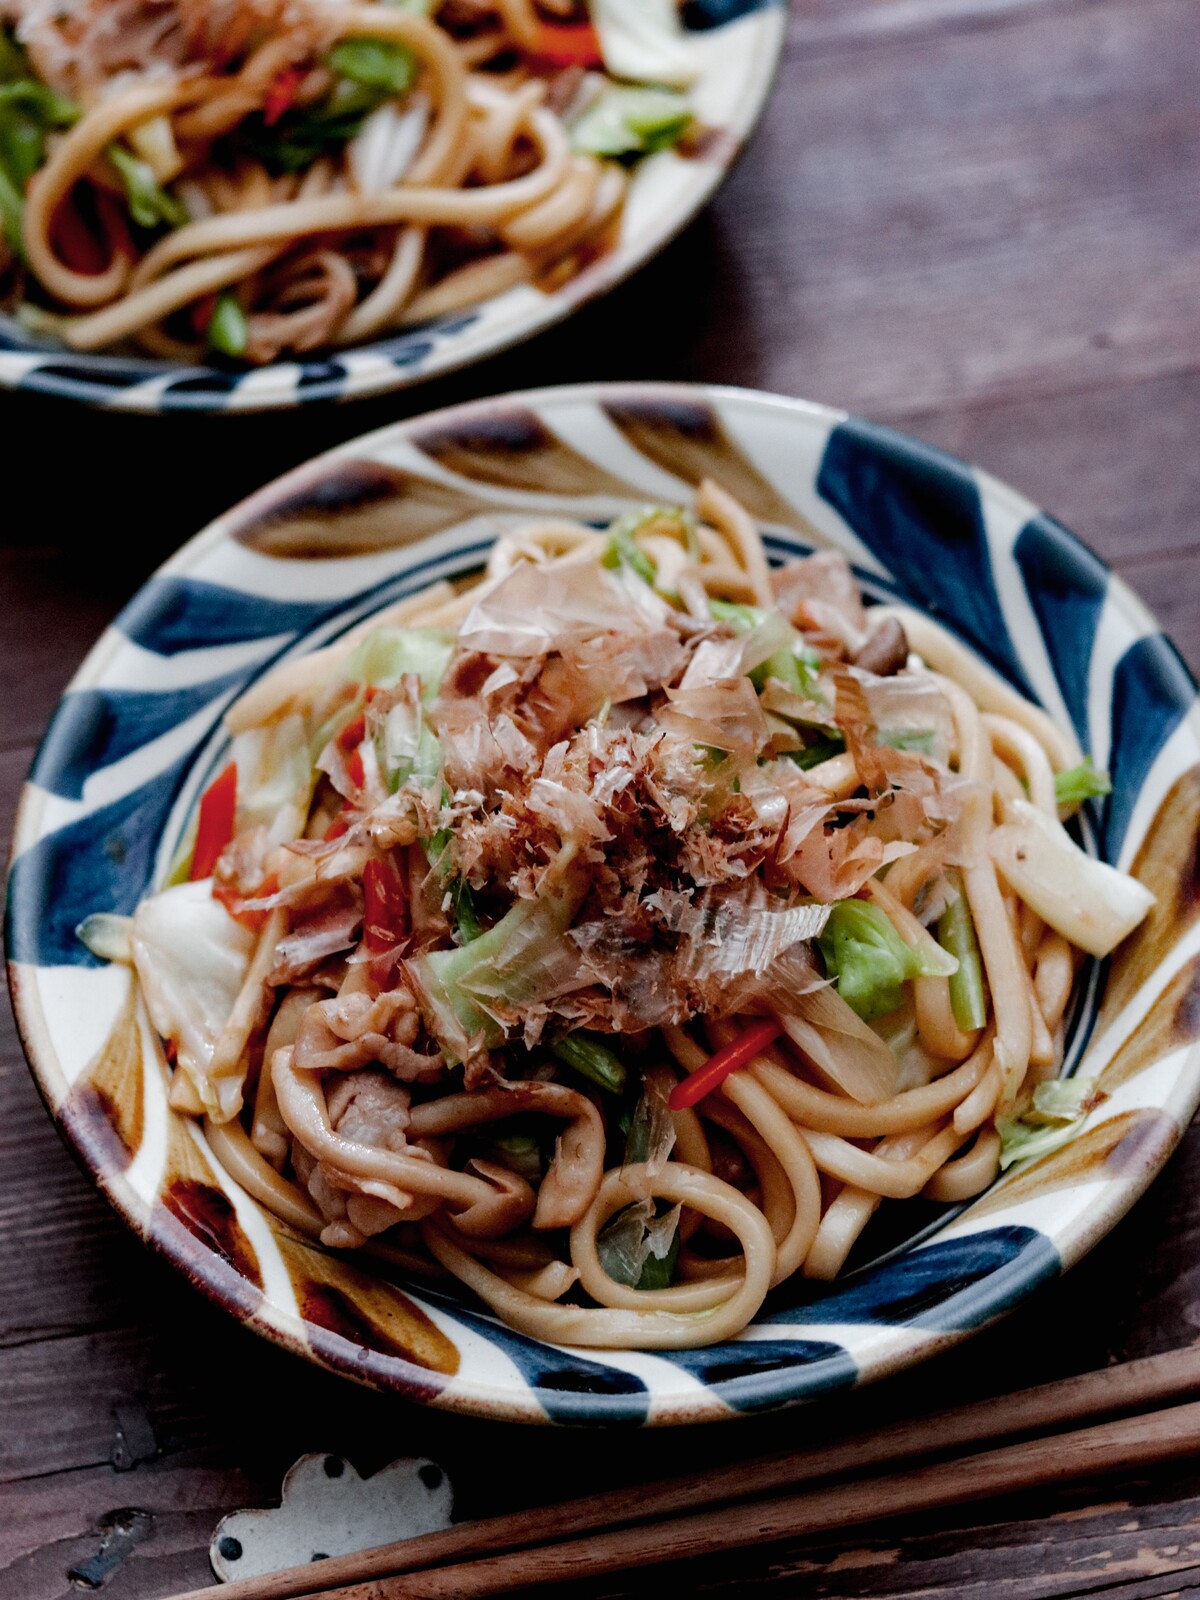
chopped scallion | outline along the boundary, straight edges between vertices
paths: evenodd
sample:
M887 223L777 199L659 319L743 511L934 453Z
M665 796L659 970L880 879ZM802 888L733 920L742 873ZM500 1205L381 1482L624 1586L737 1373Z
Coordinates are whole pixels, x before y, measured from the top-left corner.
M235 358L243 356L246 350L248 339L248 324L246 315L237 297L232 291L226 290L219 295L207 328L207 339L211 348L227 356Z
M551 1045L551 1053L562 1062L607 1091L618 1095L624 1090L626 1079L626 1066L610 1047L593 1034L585 1032L577 1032L563 1037Z
M1093 763L1089 755L1078 766L1056 774L1054 779L1055 797L1059 806L1065 808L1074 807L1091 798L1105 796L1111 792L1111 779L1107 772L1098 770Z

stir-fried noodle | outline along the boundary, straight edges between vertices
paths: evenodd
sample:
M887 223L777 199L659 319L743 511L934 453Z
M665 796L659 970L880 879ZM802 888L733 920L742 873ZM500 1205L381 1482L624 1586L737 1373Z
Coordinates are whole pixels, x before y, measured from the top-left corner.
M482 576L458 592L441 582L320 651L279 665L231 707L232 760L206 792L167 887L144 901L127 930L101 918L84 936L126 950L173 1065L171 1104L204 1120L210 1147L232 1176L286 1223L337 1249L369 1248L414 1271L452 1273L517 1329L567 1345L677 1348L734 1336L788 1277L834 1278L881 1201L975 1196L1009 1163L1069 1139L1097 1102L1094 1084L1056 1080L1080 953L1106 955L1143 919L1152 899L1141 885L1084 854L1060 821L1105 785L1071 739L937 624L899 607L864 607L846 561L829 551L770 570L752 518L717 484L704 483L692 511L647 508L602 532L565 520L531 524L500 539Z
M684 137L693 119L680 87L615 83L605 61L615 61L624 79L638 74L638 52L626 36L630 0L599 0L593 22L582 0L79 0L0 0L0 295L34 331L54 334L79 351L133 344L156 356L192 361L210 353L258 364L291 352L355 343L474 304L524 283L550 289L568 280L612 244L633 162ZM677 52L672 83L685 85L694 72L672 7L650 33L647 71L662 72L662 48Z

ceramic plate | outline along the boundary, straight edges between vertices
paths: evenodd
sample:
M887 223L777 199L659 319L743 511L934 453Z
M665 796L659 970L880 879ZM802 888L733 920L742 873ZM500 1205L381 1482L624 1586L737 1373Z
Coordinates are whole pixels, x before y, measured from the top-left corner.
M123 411L258 411L367 396L399 389L476 362L559 322L584 303L611 290L664 247L704 206L733 166L765 104L785 36L785 0L691 0L684 12L702 72L689 93L699 121L712 131L700 154L686 157L667 149L640 163L632 180L616 246L563 287L547 293L525 284L475 307L355 348L249 370L173 364L133 356L76 353L28 334L12 318L0 315L0 387L35 390Z
M1008 487L919 443L819 407L741 391L639 385L558 389L489 401L396 425L323 457L262 491L187 544L139 593L89 655L51 723L20 805L8 894L10 978L22 1035L37 1081L61 1129L124 1218L214 1300L254 1328L323 1365L438 1406L505 1419L660 1423L715 1419L806 1399L923 1360L991 1320L1078 1259L1127 1211L1170 1155L1200 1098L1196 973L1200 968L1200 904L1191 891L1200 816L1200 721L1190 675L1140 603L1077 539ZM569 1351L511 1332L464 1294L392 1282L283 1230L215 1166L197 1126L168 1110L161 1050L134 1006L128 970L98 965L74 936L77 922L98 908L129 912L164 868L198 792L225 757L219 717L229 700L280 659L309 650L432 579L476 570L499 532L532 516L558 513L601 522L640 502L685 500L704 473L722 481L762 522L775 561L831 544L850 557L869 596L898 597L933 611L1078 737L1113 777L1113 794L1086 817L1089 847L1150 885L1157 908L1112 962L1088 968L1072 1021L1067 1066L1099 1078L1108 1098L1076 1141L1033 1166L1018 1167L965 1210L939 1210L919 1201L884 1209L888 1230L864 1239L854 1271L830 1287L794 1279L775 1290L743 1337L715 1348L661 1353Z

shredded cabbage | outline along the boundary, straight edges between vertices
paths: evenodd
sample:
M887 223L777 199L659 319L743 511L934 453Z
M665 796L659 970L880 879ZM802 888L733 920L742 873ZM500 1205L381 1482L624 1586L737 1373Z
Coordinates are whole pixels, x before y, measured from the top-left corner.
M597 1254L606 1274L615 1281L628 1287L643 1289L665 1288L670 1284L679 1250L678 1224L682 1207L675 1205L658 1217L653 1201L647 1198L626 1207L615 1215L597 1236Z
M237 831L259 826L267 828L271 845L293 838L303 825L316 777L307 722L302 715L295 713L275 721L245 730L233 740L230 754L238 769Z
M1093 1078L1054 1079L1040 1084L1035 1088L1032 1105L1018 1118L998 1117L996 1126L1001 1138L1000 1166L1003 1170L1018 1161L1035 1159L1055 1151L1077 1136L1090 1112L1107 1097L1098 1090L1098 1081Z
M828 975L835 980L839 995L867 1023L898 1008L903 1000L903 983L909 979L926 976L950 976L958 971L958 960L949 953L927 947L915 948L905 943L882 908L868 901L853 899L838 902L831 910L824 931L818 941Z
M343 664L343 676L348 681L373 687L394 688L405 674L416 674L421 679L422 697L427 704L437 693L454 649L454 635L447 629L385 627L378 627L365 636Z
M669 89L620 86L614 85L605 89L580 116L571 129L571 143L576 152L614 158L645 155L671 146L681 138L691 123L692 113L685 95Z
M578 969L578 953L564 936L588 889L587 875L570 869L576 851L567 846L548 870L538 897L518 900L499 922L470 942L458 947L428 952L408 963L408 972L418 985L428 1028L450 1061L461 1061L479 1050L501 1044L506 1033L496 1014L539 998L548 985L556 989L566 974L564 968Z
M214 1084L208 1072L217 1042L241 991L257 936L233 919L212 895L212 879L177 885L143 901L135 913L131 935L132 957L150 1017L159 1035L175 1044L178 1067L188 1075L207 1111L216 1121L225 1122L238 1113L242 1102L242 1079L231 1077Z

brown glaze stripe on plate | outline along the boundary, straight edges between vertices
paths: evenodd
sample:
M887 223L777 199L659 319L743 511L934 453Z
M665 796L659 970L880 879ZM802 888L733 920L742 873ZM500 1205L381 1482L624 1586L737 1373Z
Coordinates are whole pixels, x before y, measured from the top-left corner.
M1080 1134L1075 1140L1026 1169L1017 1172L971 1205L971 1217L976 1218L1055 1191L1122 1173L1157 1171L1178 1142L1181 1131L1175 1119L1163 1111L1141 1108L1120 1113Z
M825 545L829 541L789 502L784 500L735 442L712 407L700 401L666 397L644 400L634 398L605 401L602 409L629 443L652 462L691 485L706 477L714 478L758 520L769 525L793 529L812 545Z
M1119 1016L1131 999L1200 918L1200 767L1194 765L1178 777L1162 802L1129 870L1155 894L1156 902L1142 926L1118 952L1112 966L1096 1026L1098 1034Z
M129 1166L141 1146L145 1127L144 1069L135 990L131 980L127 998L105 1043L65 1098L58 1115L72 1138L90 1152L97 1143L103 1148L96 1153L95 1165L102 1169L110 1158L123 1170Z
M324 1333L367 1354L371 1352L447 1378L459 1371L459 1349L409 1297L382 1278L371 1278L343 1258L325 1253L281 1227L275 1231L275 1239L288 1271L310 1344L317 1355L329 1354L344 1368L345 1350L329 1351ZM444 1384L431 1379L424 1384L429 1398L439 1393Z
M258 554L279 559L313 561L366 556L412 544L494 509L490 503L462 490L372 460L356 459L322 463L317 471L306 470L246 502L229 521L233 537Z
M639 491L633 485L609 473L603 466L574 449L553 431L531 410L507 407L488 413L476 413L433 424L417 424L409 434L412 443L449 473L498 488L569 497L599 496L636 497Z

